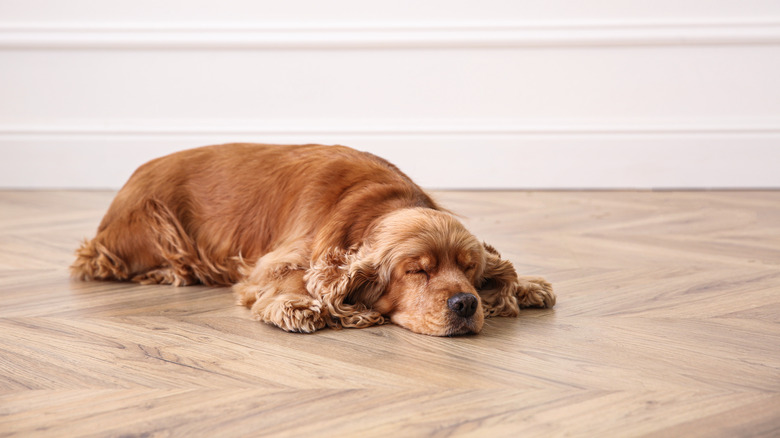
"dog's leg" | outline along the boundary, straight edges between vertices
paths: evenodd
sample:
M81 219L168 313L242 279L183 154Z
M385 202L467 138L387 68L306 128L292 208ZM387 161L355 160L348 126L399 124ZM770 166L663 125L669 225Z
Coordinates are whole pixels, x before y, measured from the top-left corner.
M145 272L163 267L165 261L155 242L161 234L158 223L150 213L150 205L141 204L137 207L117 206L113 205L102 222L97 234L92 240L85 241L76 252L76 259L70 269L74 277L84 280L115 280L126 281L138 278Z
M104 280L128 280L144 284L159 284L188 285L200 282L207 284L230 284L228 269L220 266L198 252L194 242L187 234L174 214L163 204L151 198L130 211L109 211L110 219L102 225L96 237L90 241L84 243L76 252L77 258L70 270L75 277L87 280L95 279Z
M238 299L238 303L251 309L252 316L256 319L279 327L287 331L309 333L322 328L326 325L322 309L322 303L307 292L303 278L306 271L306 259L301 256L297 248L283 248L267 254L259 259L252 271L240 282L233 287L234 292Z
M85 240L76 252L76 259L70 268L72 275L77 278L84 280L127 280L130 275L129 268L123 259L103 245L98 237L89 241Z
M139 274L132 277L131 281L142 284L170 284L176 286L187 286L198 282L190 275L182 275L180 270L175 269L171 267L163 267L165 268L153 269Z

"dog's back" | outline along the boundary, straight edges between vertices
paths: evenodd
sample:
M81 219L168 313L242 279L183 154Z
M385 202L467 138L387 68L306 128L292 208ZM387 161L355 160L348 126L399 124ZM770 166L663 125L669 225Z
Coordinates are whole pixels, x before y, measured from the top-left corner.
M201 282L209 284L231 284L239 280L240 256L248 260L256 259L282 242L297 239L311 238L341 209L348 213L361 208L357 203L381 202L394 197L412 205L439 208L422 190L392 164L371 154L340 146L305 145L291 146L249 144L229 144L186 150L153 160L139 167L117 195L99 227L97 236L79 249L72 270L75 276L82 278L129 280L140 282L186 284ZM171 259L180 261L175 269L162 268L170 264ZM365 196L346 196L364 192ZM360 231L358 220L353 229Z

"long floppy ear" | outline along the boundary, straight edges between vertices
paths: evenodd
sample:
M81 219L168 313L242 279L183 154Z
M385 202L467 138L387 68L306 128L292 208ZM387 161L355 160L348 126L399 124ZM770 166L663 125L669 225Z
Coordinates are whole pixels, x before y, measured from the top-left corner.
M518 277L512 263L502 259L497 250L487 243L483 243L485 257L486 261L484 270L477 288L483 304L484 313L486 317L497 316L508 316L513 317L519 315L519 307L516 292L518 285Z
M351 328L362 328L385 323L385 318L379 313L368 308L365 303L375 301L383 291L386 285L386 280L380 271L378 263L372 256L370 248L365 246L358 249L345 250L334 248L328 251L317 260L306 273L304 278L308 292L322 302L327 324L334 328L346 327Z

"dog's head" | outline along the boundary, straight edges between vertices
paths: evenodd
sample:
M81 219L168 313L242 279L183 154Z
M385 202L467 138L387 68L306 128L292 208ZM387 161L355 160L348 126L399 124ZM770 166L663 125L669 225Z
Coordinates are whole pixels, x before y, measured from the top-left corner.
M477 333L482 329L485 315L495 304L496 296L505 295L511 300L513 296L504 292L517 277L509 262L496 263L501 259L492 248L481 243L456 219L450 214L430 209L410 208L395 211L379 219L362 245L342 254L329 254L330 259L313 270L317 272L308 279L309 290L320 296L338 325L358 327L372 325L387 317L394 323L418 333L442 336ZM479 289L488 287L495 292L482 297ZM499 265L509 270L499 276L493 275Z
M391 321L415 332L434 335L450 335L480 332L484 319L480 298L476 288L485 266L484 250L482 244L451 215L430 209L404 209L391 213L381 220L372 234L370 243L374 267L379 271L379 283L384 285L380 295L370 304L374 310L390 317Z

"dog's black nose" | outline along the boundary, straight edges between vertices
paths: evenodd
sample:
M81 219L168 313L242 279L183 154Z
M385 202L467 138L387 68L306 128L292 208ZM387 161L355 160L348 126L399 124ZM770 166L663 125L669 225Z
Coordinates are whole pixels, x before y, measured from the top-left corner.
M470 317L476 312L478 304L478 300L476 296L470 293L458 293L448 299L447 303L449 308L459 316L466 318Z

